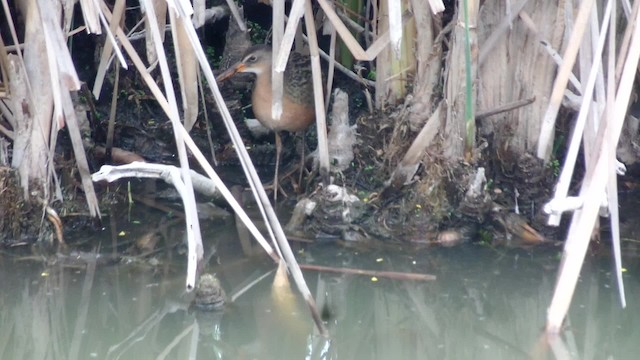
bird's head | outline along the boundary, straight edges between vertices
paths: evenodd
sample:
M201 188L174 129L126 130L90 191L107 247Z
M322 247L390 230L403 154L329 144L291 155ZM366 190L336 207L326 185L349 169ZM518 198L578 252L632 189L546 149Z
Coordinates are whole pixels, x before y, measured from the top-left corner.
M240 61L230 67L216 78L218 82L225 81L237 73L253 73L259 76L261 74L271 71L272 57L271 47L266 45L257 45L249 48L245 53Z

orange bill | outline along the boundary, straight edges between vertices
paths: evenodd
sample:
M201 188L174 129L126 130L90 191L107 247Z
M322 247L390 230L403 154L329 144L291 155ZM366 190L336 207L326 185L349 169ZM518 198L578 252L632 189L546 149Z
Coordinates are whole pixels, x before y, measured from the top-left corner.
M227 70L217 76L216 80L217 82L221 82L226 80L230 78L239 72L243 72L246 67L244 63L237 63L227 69Z

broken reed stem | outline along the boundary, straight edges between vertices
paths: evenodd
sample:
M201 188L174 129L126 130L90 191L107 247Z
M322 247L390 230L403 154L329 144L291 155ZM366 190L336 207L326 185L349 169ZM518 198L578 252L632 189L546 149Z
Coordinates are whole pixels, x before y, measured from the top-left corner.
M284 1L275 1L272 5L272 62L275 64L280 49L282 45L282 41L284 36L285 10L285 6ZM271 113L273 119L279 120L281 118L283 106L283 97L284 71L278 71L275 67L271 69L272 73L272 109ZM278 192L276 188L274 194L274 200Z
M590 111L597 111L597 109L590 109L596 80L597 72L601 65L602 53L606 36L606 31L605 24L603 21L603 28L595 50L596 57L586 81L579 112L575 123L573 132L565 158L563 167L557 182L554 199L562 199L566 198L568 193L577 158L579 153L581 141L587 122L587 117ZM548 221L548 225L557 226L560 224L561 214L550 214ZM606 23L611 13L611 7L609 6L603 15ZM593 142L597 142L594 138Z
M475 54L477 49L477 36L476 32L477 22L477 17L479 5L475 0L463 0L463 14L465 27L464 36L465 75L465 124L465 159L471 161L473 151L475 144L476 127L474 111L476 110L474 105L476 100L474 84L477 73L478 63L476 58L472 60L472 46Z
M161 33L158 26L158 20L151 0L146 0L145 4L146 10L146 15L149 19L149 28L154 41L155 47L166 95L165 99L168 100L169 110L167 114L171 122L174 133L182 177L184 185L184 190L181 194L185 208L186 220L186 227L188 242L188 260L186 286L187 290L192 290L196 287L197 263L202 260L203 252L203 247L192 182L189 172L190 171L188 158L184 139L185 135L179 130L185 130L180 120L177 102L165 53L161 38ZM170 19L174 27L177 20L174 11L170 11Z
M117 107L119 91L119 84L120 66L116 66L115 71L113 89L110 110L105 148L105 159L106 163L112 163L112 154L113 142L115 127L115 123Z
M612 214L611 219L612 239L616 277L618 285L619 295L622 307L626 308L626 301L622 276L621 242L620 235L620 226L619 219L617 184L613 184L607 192L610 197L615 197L615 199L609 199L609 202ZM607 67L609 74L615 74L615 52L617 23L615 15L610 20L609 27ZM614 77L607 77L607 85L606 108L612 109L614 105L615 81ZM615 172L615 150L611 150L610 165L610 181L613 182L617 181L617 175ZM612 3L612 13L616 14L616 4L614 0Z
M336 61L335 60L335 51L337 35L335 28L332 27L330 38L329 52L328 67L327 81L326 85L325 106L325 113L328 112L328 108L332 91Z
M572 30L568 45L563 56L563 62L559 69L550 98L549 104L543 117L537 149L537 157L541 159L546 163L550 157L553 143L555 124L557 115L560 108L569 77L572 71L580 45L586 29L587 22L590 13L593 7L594 0L585 0L580 5L575 24Z
M211 161L214 166L218 166L218 163L215 152L215 146L212 138L211 123L209 120L207 105L205 95L205 87L202 80L202 76L200 71L198 71L198 83L200 98L202 104L203 112L203 118L206 129L207 136L209 147L211 154Z
M633 26L627 26L624 33L623 38L618 55L617 54L618 61L616 65L615 76L615 82L617 85L620 81L620 78L625 61L626 55L628 52L631 39L631 35L633 31ZM635 19L640 8L640 2L635 1L633 5L631 19ZM635 24L636 26L639 24Z
M592 171L585 176L580 194L584 199L583 209L573 217L567 237L562 263L552 301L547 314L546 333L558 334L569 308L588 247L590 235L596 220L608 179L609 174L607 170L610 152L615 151L614 144L619 139L627 109L640 56L640 17L637 11L636 16L628 26L633 28L629 50L625 59L622 73L615 97L613 109L607 109L608 118L606 128L598 131L603 133L604 138L602 142L598 142L599 153L591 157L595 163ZM613 142L607 145L607 141Z
M304 297L311 310L312 316L321 334L327 336L328 332L324 324L320 319L314 300L306 283L289 244L286 239L282 227L261 183L254 166L251 162L245 147L217 85L210 66L195 30L191 24L183 22L186 32L191 41L202 70L219 109L227 129L239 155L242 165L257 198L263 205L267 220L271 223L273 234L299 290ZM209 176L217 176L193 141L188 135L183 127L179 125L178 130L184 133L184 139ZM244 212L230 192L222 192L235 210ZM158 98L166 102L162 93L158 91ZM149 85L157 89L157 85L154 83ZM161 104L166 112L166 104ZM255 226L249 221L249 225Z
M321 178L324 184L328 185L330 181L329 176L330 166L329 162L328 141L326 117L324 105L323 91L321 69L319 57L319 48L316 33L315 24L313 16L312 4L310 0L306 0L304 10L305 25L307 30L311 64L314 93L315 110L318 145L319 166L320 170Z
M183 139L190 150L205 172L216 184L219 188L221 193L236 213L259 242L268 244L262 235L258 230L245 212L225 186L223 182L217 175L200 150L195 144L181 124L178 124L184 135ZM170 113L168 102L157 84L146 71L142 60L126 37L121 28L117 28L117 33L123 47L136 67L160 106L166 114ZM215 82L212 72L201 47L195 49L201 65L206 62L207 66L204 70L206 78L211 88ZM240 158L243 159L243 155L248 158L248 156L237 131L235 124L231 131L231 137L236 147L241 154ZM221 108L223 114L232 122L231 116L226 107L217 86L215 86L214 96L220 96L218 104L222 103ZM111 15L108 8L103 3L103 10L108 19ZM193 37L197 37L194 30L188 32L193 44ZM277 262L278 258L273 251L267 253ZM255 169L251 168L254 174Z

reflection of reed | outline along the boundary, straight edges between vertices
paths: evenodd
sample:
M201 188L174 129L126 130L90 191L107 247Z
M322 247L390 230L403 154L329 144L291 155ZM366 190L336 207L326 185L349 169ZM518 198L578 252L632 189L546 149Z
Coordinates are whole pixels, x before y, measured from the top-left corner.
M529 275L540 275L539 268L521 259L517 264L518 271L497 275L485 266L480 269L464 268L468 273L462 273L447 269L453 276L439 277L440 281L434 283L400 282L389 280L371 282L359 277L345 275L341 277L322 274L319 278L317 298L329 309L328 316L329 327L336 340L327 352L335 358L400 359L529 359L534 353L535 345L544 324L548 297L552 288L549 283ZM348 286L340 286L341 281L329 283L328 279L349 279ZM345 303L332 300L343 290ZM549 353L543 349L542 356L535 359L547 359ZM509 268L510 260L500 265ZM341 320L333 323L338 315Z
M273 319L278 326L280 330L271 333L270 335L273 339L273 344L279 348L274 347L274 355L285 350L282 358L303 359L305 352L305 346L311 329L307 318L303 316L304 312L300 305L296 296L292 290L287 276L286 265L281 261L277 271L271 288L272 312Z
M35 294L30 294L30 280L27 276L24 282L25 286L21 298L14 308L4 306L0 308L1 332L3 341L0 345L0 358L5 359L63 359L68 358L65 350L68 337L65 318L65 291L61 290L66 288L66 280L60 268L53 268L42 273L40 285Z
M85 278L82 291L80 304L78 308L78 312L71 344L68 359L73 360L77 360L80 348L80 342L82 338L82 331L86 328L87 316L95 272L96 266L96 256L94 256L88 263L85 275Z
M0 338L0 358L4 358L8 357L8 344L11 338L17 323L9 310L11 308L4 302L8 300L0 298L0 334L4 334ZM13 312L17 314L17 311Z
M171 300L182 289L183 277L172 279L133 267L97 267L94 279L90 268L86 273L59 267L48 269L41 276L32 269L11 268L25 278L6 283L6 268L0 269L0 282L7 291L0 292L0 359L85 359L92 355L98 359L197 358L229 359L242 358L277 359L498 359L576 359L636 358L640 329L637 325L638 305L630 302L631 309L621 313L614 290L604 287L615 280L608 273L587 267L575 295L576 303L560 336L556 338L541 337L553 280L546 280L540 258L522 257L523 251L507 251L497 261L490 249L474 248L473 257L484 251L492 256L476 263L470 260L462 265L442 260L437 282L396 281L382 278L375 283L359 275L317 273L316 297L321 308L326 308L325 319L333 337L314 336L312 322L308 319L301 296L291 289L282 271L271 286L259 280L264 275L251 266L224 268L224 284L238 284L236 289L248 289L225 313L188 313L188 300ZM640 289L632 283L627 290L629 298L640 298ZM233 289L227 294L244 293Z
M127 330L131 323L130 321L119 321L122 327L121 334L129 334L118 342L111 345L106 354L106 359L119 359L126 355L127 358L136 358L149 355L149 350L146 345L141 349L134 348L135 345L145 344L144 341L157 336L160 326L161 321L168 315L178 311L187 309L187 304L185 304L166 299L163 306L155 311L151 312L148 309L158 308L155 304L151 302L151 298L144 289L140 289L139 292L141 306L146 306L146 309L140 309L139 314L146 314L146 318L143 319L137 327L131 331ZM138 319L130 314L131 307L127 305L126 299L122 301L123 306L119 306L117 315L119 319ZM137 349L141 353L136 353ZM148 299L145 301L141 300Z

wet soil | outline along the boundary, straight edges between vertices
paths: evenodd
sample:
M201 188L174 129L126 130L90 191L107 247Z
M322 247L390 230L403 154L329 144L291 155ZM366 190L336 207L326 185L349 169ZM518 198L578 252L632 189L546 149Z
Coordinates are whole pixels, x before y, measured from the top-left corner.
M545 227L541 207L549 198L554 184L557 168L546 166L533 156L514 154L493 145L491 139L480 139L475 163L445 163L438 143L425 151L421 165L412 182L388 192L387 180L415 137L403 116L402 105L397 108L371 114L366 111L363 90L360 85L336 72L335 87L345 90L349 94L350 123L356 126L357 142L351 167L341 172L332 174L334 184L345 189L360 201L347 221L340 215L345 207L320 200L321 209L302 226L308 238L317 239L322 237L408 241L427 244L440 242L445 235L458 241L479 240L493 240L511 236L509 226L505 226L504 213L512 213L516 206L522 219L547 238L559 239L561 229ZM136 71L120 71L113 147L129 151L150 162L177 165L174 136L171 125ZM247 184L213 99L207 94L198 122L190 133L196 143L217 167L228 186ZM249 92L250 82L234 81L233 85L223 85L221 89L260 176L268 184L272 178L275 158L274 134L256 136L250 132L244 120L252 117ZM299 198L313 198L326 189L314 169L308 164L302 184L297 184L295 170L299 160L301 143L298 136L285 133L281 173L293 172L293 176L281 182L288 197L283 202L292 207ZM89 114L91 132L87 143L99 146L105 146L115 72L110 70L100 100L94 102L87 93L79 96L78 102L84 102ZM69 199L54 205L61 214L78 213L84 208L81 189L71 161L70 143L63 132L58 146L64 160L58 162L58 171L65 174L63 188ZM97 185L104 207L129 202L129 194L138 187L148 193L164 191L168 186L139 181ZM96 57L75 53L79 73L86 79L94 79ZM480 167L486 170L486 182L481 194L471 199L467 196L470 183ZM98 147L88 148L91 171L97 171L102 164L112 163ZM94 228L97 224L86 216L65 217L65 226L73 228ZM0 229L14 241L22 238L17 231L25 226L18 220L11 224L0 223ZM305 153L309 154L316 146L316 136L313 128L305 133ZM219 57L223 46L219 39L211 43L212 52ZM18 193L7 193L9 204L21 204L14 198ZM83 39L96 47L97 37ZM38 207L15 206L27 212ZM134 43L142 52L143 41ZM11 176L2 176L0 180L11 181ZM14 214L16 209L8 209L6 214ZM15 215L8 218L21 219L25 217Z
M476 164L446 164L441 160L437 145L427 150L413 182L395 191L385 193L386 181L415 136L403 118L401 108L370 114L366 112L363 90L358 84L336 72L335 86L349 93L350 124L356 126L357 136L354 159L348 169L332 175L333 183L347 190L361 201L358 212L341 229L338 217L332 215L342 212L342 207L321 202L325 208L309 220L305 228L308 237L316 238L321 234L358 239L380 239L423 242L435 241L443 231L459 231L458 237L475 238L482 227L489 226L489 233L498 222L493 220L490 203L495 202L506 208L513 208L516 190L523 216L533 223L538 223L539 208L548 197L553 181L548 169L533 157L519 158L512 154L500 154L490 147L484 150ZM177 164L174 135L169 122L136 71L121 71L113 147L128 151L154 163ZM228 186L236 185L247 186L237 158L211 95L205 97L205 106L190 134L212 163L217 162L220 175ZM275 162L274 134L256 136L249 130L243 119L250 118L250 82L234 81L232 85L222 85L222 91L242 137L261 178L267 183L271 181ZM300 156L301 138L292 134L284 134L281 174L291 171L292 176L281 183L291 206L298 198L311 196L323 188L316 170L308 166L302 183L298 185L296 169ZM99 148L105 144L113 85L108 80L100 100L94 102L86 91L76 100L84 104L89 115L91 132L89 142L97 146L88 149L91 170L96 171L104 164L112 163ZM58 170L69 175L64 186L68 194L77 194L57 206L63 215L71 209L83 209L83 202L79 182L70 159L70 142L63 132L59 142L65 160L58 163ZM480 204L463 204L468 182L479 166L487 168L488 183L486 197ZM131 191L125 181L111 185L97 185L105 204L128 200L127 191ZM309 154L317 145L313 126L305 135L305 153ZM64 221L86 223L78 226L94 226L91 221L78 216ZM12 231L10 238L18 239ZM328 232L332 227L340 230ZM114 76L113 70L107 79Z

